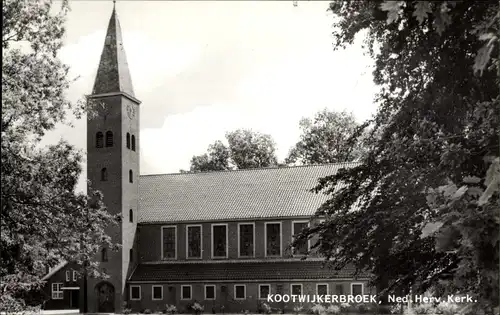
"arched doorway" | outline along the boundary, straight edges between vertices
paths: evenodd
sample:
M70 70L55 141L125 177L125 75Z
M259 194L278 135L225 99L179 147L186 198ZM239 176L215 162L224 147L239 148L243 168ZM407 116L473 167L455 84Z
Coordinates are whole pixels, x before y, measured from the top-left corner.
M107 282L101 282L96 285L95 290L96 295L97 299L97 311L100 313L114 313L115 309L114 304L114 295L115 291L114 287L111 283Z

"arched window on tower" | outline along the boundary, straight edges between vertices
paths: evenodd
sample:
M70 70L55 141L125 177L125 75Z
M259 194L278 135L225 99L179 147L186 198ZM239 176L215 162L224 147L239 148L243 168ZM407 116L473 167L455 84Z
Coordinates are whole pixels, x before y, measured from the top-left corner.
M130 133L127 133L126 136L126 145L127 149L130 149Z
M131 140L132 144L132 150L135 151L136 149L136 144L135 137L133 134L131 137L132 142Z
M133 211L131 208L129 211L129 222L132 223L133 223Z
M133 183L133 171L131 170L129 170L129 182L132 183Z
M133 258L133 251L132 247L129 251L129 257L131 263L134 259Z
M106 134L106 147L112 147L113 145L113 132L109 131L107 131Z
M103 262L107 262L108 260L107 252L107 248L102 248L101 251L101 261Z
M96 148L102 148L104 143L104 137L102 132L97 132L96 135Z
M101 181L107 181L108 179L108 173L106 168L102 168L101 171Z

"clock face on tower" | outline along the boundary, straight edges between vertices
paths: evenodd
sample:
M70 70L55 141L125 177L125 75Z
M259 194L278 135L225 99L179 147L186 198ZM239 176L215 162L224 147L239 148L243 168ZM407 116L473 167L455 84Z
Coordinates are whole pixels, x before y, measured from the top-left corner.
M127 107L127 113L129 118L132 119L135 117L135 109L133 105L131 104L130 103Z

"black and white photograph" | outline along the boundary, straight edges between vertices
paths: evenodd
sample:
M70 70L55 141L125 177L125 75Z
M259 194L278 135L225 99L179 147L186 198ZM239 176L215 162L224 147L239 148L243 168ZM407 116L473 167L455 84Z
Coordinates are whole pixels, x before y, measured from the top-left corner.
M500 315L500 0L471 1L307 0L202 1L80 0L3 0L1 162L0 315L163 314L458 315Z

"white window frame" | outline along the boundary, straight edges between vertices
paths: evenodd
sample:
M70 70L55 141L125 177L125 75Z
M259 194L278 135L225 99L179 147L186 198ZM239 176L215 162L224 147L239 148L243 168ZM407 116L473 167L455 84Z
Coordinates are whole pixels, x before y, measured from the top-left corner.
M192 300L193 293L192 290L192 285L181 285L181 300ZM188 298L184 297L184 287L189 287L190 297Z
M319 295L319 286L322 285L326 286L326 291L327 291L326 295L330 294L329 293L329 284L327 283L317 283L316 286L316 295Z
M194 259L194 260L198 259L202 259L203 255L203 225L201 224L195 224L191 225L186 225L186 259ZM198 257L190 257L188 256L189 252L189 243L188 232L190 227L200 227L200 256Z
M299 283L294 283L290 284L290 295L294 294L293 291L293 286L300 286L300 295L304 295L303 290L303 285Z
M62 289L63 285L63 283L52 283L51 286L51 298L54 300L62 300L64 297L64 293Z
M283 242L282 240L283 236L283 232L282 225L283 225L281 221L274 221L270 222L265 222L264 227L264 251L265 257L282 257L283 253ZM271 225L269 224L279 224L280 228L280 253L279 255L274 255L268 256L267 253L267 225Z
M77 272L73 270L72 273L73 282L76 282L77 280Z
M141 286L139 285L130 285L130 300L134 301L138 301L142 299L142 293ZM134 298L132 293L132 289L134 288L139 288L139 298Z
M364 283L360 282L354 282L350 284L350 292L352 296L353 294L353 286L356 285L361 285L361 295L365 294L364 293Z
M251 258L255 257L255 242L256 244L255 235L255 223L253 222L240 222L242 223L238 223L237 239L238 245L237 244L238 251L238 258ZM253 247L253 252L251 256L242 256L240 251L240 247L241 243L240 244L241 237L241 233L240 226L242 225L252 225L253 231L253 244L252 249Z
M261 300L267 300L267 297L261 298L261 287L266 286L269 288L269 293L268 293L270 296L271 292L271 285L269 284L259 284L258 287L258 299Z
M228 225L227 223L215 223L211 224L211 258L214 259L226 259L228 258L229 248L229 240L228 236L229 232ZM216 226L225 226L226 228L226 247L225 251L226 253L225 257L223 256L214 256L214 227Z
M216 285L210 284L206 285L204 285L204 299L206 300L213 301L211 300L216 300ZM214 289L214 297L210 299L207 298L207 288L209 287L213 287Z
M234 287L234 299L237 300L245 300L247 296L246 284L235 284ZM236 287L238 287L241 286L244 288L244 297L242 298L238 298L236 292L237 294Z
M291 237L293 242L294 238L295 233L296 235L295 227L295 223L307 223L307 227L310 227L310 221L306 220L295 220L297 221L292 221L292 226L291 228L292 232ZM292 248L292 253L293 257L302 257L305 255L299 254L294 254L294 248ZM310 240L309 238L307 241L307 251L309 252L311 247Z
M178 234L177 225L164 225L166 226L161 226L161 260L177 260L178 254ZM166 228L174 228L175 238L175 254L174 258L165 258L164 255L164 229Z
M71 278L70 270L66 270L65 272L65 276L66 282L68 282L72 279Z
M151 294L153 302L154 301L158 301L163 300L163 285L152 285L152 289ZM161 294L160 298L155 298L154 293L155 288L160 288L161 290Z

